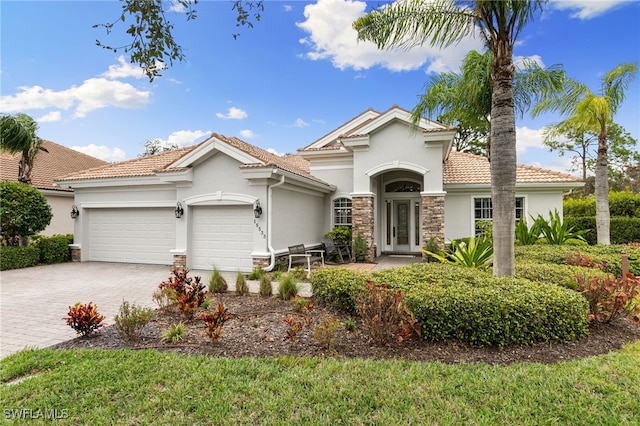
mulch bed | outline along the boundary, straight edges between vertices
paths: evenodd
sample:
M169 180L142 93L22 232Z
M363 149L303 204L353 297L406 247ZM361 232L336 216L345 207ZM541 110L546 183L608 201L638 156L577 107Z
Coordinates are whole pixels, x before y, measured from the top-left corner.
M453 341L445 342L432 342L422 339L406 340L399 344L380 346L370 341L358 319L354 318L356 326L354 331L347 331L341 324L336 331L334 344L331 350L319 344L314 337L314 331L324 315L330 315L343 321L349 317L331 307L317 303L309 313L310 323L305 325L292 340L285 338L290 325L283 321L292 314L296 320L303 318L294 311L291 303L274 297L267 298L255 295L241 297L229 292L215 297L210 309L214 309L218 301L224 303L234 318L226 322L222 329L222 338L215 342L203 334L206 328L198 312L192 320L187 320L177 312L164 312L157 310L155 318L143 329L141 336L136 342L130 342L120 337L113 325L102 328L95 336L76 338L51 347L57 349L150 349L190 354L202 354L221 357L325 356L339 358L399 359L425 362L438 361L446 363L479 362L502 365L518 362L552 363L604 354L617 349L627 343L640 340L640 325L627 319L620 319L610 324L591 326L589 336L578 341L566 343L548 342L525 346L511 346L504 348L485 348L473 347ZM162 330L181 321L187 325L187 332L183 341L177 344L166 344L161 342Z

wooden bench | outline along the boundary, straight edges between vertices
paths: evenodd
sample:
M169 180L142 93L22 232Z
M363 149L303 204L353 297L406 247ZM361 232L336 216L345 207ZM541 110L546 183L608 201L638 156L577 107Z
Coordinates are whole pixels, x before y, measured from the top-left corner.
M312 262L320 261L324 267L324 250L320 249L306 249L303 243L298 245L288 246L288 252L289 262L288 271L291 271L293 265L306 265L305 271L310 275Z

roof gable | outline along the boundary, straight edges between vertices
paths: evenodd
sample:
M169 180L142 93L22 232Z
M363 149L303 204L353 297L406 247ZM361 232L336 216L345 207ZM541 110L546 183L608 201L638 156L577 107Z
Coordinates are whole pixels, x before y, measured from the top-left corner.
M61 177L84 170L102 166L109 164L109 163L100 159L96 158L47 140L43 140L42 147L48 151L41 151L36 155L32 172L32 186L41 189L63 191L72 191L72 189L59 187L54 184L54 181ZM16 154L12 155L2 151L0 154L0 180L18 181L18 170L21 154Z

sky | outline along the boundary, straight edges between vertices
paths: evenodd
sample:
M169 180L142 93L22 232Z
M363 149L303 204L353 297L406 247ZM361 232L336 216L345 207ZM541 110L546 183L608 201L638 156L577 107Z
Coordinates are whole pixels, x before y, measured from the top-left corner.
M26 113L38 121L40 137L111 162L135 158L143 152L145 142L156 139L184 147L205 140L212 132L235 137L278 154L294 153L370 108L382 113L394 105L410 110L415 106L431 73L458 71L464 56L471 50L484 51L481 39L473 37L441 50L425 45L408 50L382 51L369 42L358 42L352 22L381 3L350 0L266 1L262 19L252 28L237 28L230 1L199 0L197 19L187 22L183 11L169 11L166 16L175 26L174 36L185 52L186 61L176 63L152 82L132 63L123 49L115 52L96 46L96 40L118 47L129 43L124 25L116 26L108 36L103 28L92 26L117 20L122 6L119 1L0 1L0 114ZM513 59L532 58L545 67L561 64L568 76L583 83L596 93L600 88L602 75L622 63L640 61L640 0L552 0L520 34ZM551 113L534 118L516 117L518 163L567 172L571 161L543 147L542 128L563 118ZM636 139L640 139L640 76L635 78L615 119Z

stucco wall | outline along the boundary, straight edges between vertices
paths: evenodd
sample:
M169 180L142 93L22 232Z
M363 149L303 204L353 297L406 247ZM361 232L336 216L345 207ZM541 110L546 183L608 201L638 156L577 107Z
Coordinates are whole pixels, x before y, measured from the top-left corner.
M286 250L288 246L301 243L307 245L319 243L325 232L324 223L326 212L324 211L325 197L306 191L290 191L285 187L274 188L272 196L274 213L272 229L272 246L277 251Z
M54 194L50 192L45 192L44 194L48 203L51 207L53 215L50 224L39 234L49 236L56 234L73 234L74 230L74 220L69 216L74 202L73 193L68 193Z

